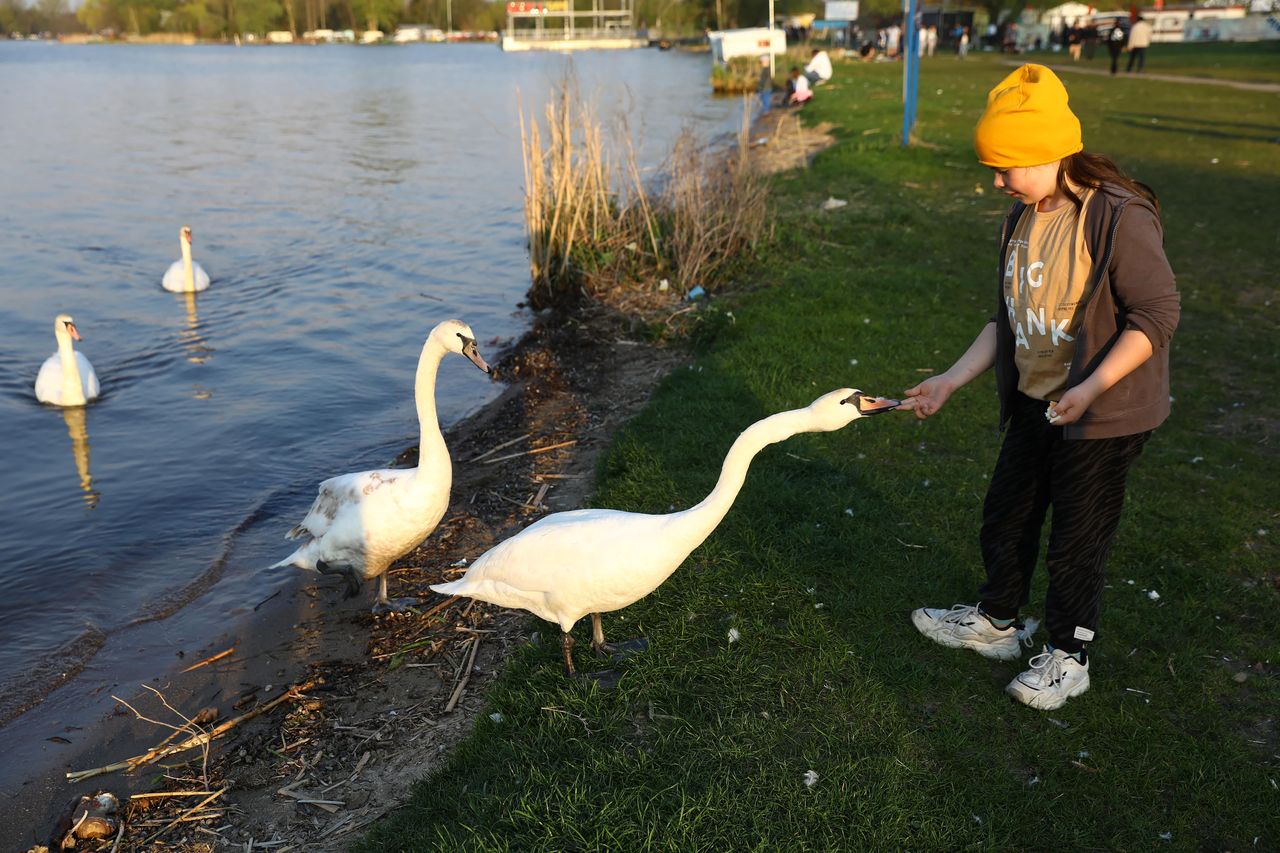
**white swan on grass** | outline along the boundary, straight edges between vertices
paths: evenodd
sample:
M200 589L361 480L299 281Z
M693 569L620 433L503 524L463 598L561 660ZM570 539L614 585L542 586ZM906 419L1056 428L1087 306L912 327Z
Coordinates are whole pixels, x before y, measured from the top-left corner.
M72 340L82 340L72 317L67 314L60 314L55 318L54 329L58 350L43 363L38 373L34 388L36 397L40 402L63 406L82 406L99 396L100 388L98 379L92 366L85 356L73 348Z
M173 292L197 292L206 290L210 283L210 278L203 268L192 259L192 229L188 226L183 226L180 230L181 259L172 263L162 279L162 285L165 290Z
M450 353L463 355L486 373L492 372L478 352L471 327L455 319L437 324L423 345L416 372L415 397L420 429L419 458L417 468L374 470L337 476L321 482L317 498L303 520L286 534L286 539L309 538L299 549L270 568L292 565L302 569L346 576L349 598L358 593L362 580L380 579L374 612L401 610L416 603L413 599L388 600L386 572L392 563L422 542L436 527L448 506L452 478L451 461L438 424L435 402L435 383L439 362Z
M551 514L480 555L460 580L431 586L435 592L471 597L504 607L523 609L561 627L564 662L570 675L574 675L572 626L585 615L592 614L593 648L598 652L612 650L605 643L599 614L627 606L655 591L712 532L731 507L744 482L751 460L765 447L802 432L836 431L858 418L893 410L899 401L873 397L854 389L841 389L820 397L806 408L781 412L754 423L740 434L725 457L716 487L700 504L681 512L655 515L604 509L588 509Z

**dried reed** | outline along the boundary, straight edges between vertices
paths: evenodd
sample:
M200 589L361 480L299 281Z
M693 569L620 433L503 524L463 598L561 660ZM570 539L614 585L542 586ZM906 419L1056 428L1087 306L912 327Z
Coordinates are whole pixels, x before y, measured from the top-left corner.
M532 306L540 308L588 297L620 309L642 313L667 304L697 284L710 292L721 284L732 263L742 259L760 235L765 218L765 186L747 159L748 105L735 151L714 151L698 143L689 131L682 133L655 180L644 181L626 121L604 125L582 96L570 71L554 90L541 122L521 111L521 137L525 179L525 216L529 240Z

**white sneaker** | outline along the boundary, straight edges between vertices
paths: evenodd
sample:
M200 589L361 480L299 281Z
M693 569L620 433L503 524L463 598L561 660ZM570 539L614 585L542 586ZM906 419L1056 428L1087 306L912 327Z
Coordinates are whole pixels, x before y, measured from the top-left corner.
M1002 629L993 625L977 606L957 604L949 610L921 608L912 612L912 622L922 634L941 645L953 648L966 648L974 650L985 657L1001 660L1012 660L1021 657L1023 643L1031 648L1031 637L1036 625L1035 620L1028 620L1026 625L1014 624Z
M1039 710L1051 710L1061 707L1070 698L1081 694L1088 690L1090 683L1088 662L1080 663L1074 656L1059 649L1051 650L1046 646L1043 652L1031 658L1029 669L1016 677L1006 688L1006 692L1019 702Z

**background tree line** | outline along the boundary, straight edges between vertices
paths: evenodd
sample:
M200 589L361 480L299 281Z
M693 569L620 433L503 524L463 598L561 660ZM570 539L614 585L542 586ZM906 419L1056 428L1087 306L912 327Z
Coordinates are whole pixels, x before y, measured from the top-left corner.
M0 0L0 32L36 33L103 32L144 35L160 32L187 33L209 39L229 39L236 35L288 29L297 35L313 29L379 29L391 33L399 23L428 24L445 27L449 0L84 0L74 13L66 0ZM637 23L660 30L665 34L697 34L703 30L768 25L768 0L634 0ZM505 27L505 0L452 0L452 23L455 30L484 31ZM900 18L900 0L861 0L864 27ZM1045 8L1059 0L1031 0L1030 4L1013 0L978 0L973 4L988 11L991 20L1000 20L1001 14L1028 6ZM786 15L823 12L822 0L775 0L775 14ZM590 8L590 0L572 0L582 8Z

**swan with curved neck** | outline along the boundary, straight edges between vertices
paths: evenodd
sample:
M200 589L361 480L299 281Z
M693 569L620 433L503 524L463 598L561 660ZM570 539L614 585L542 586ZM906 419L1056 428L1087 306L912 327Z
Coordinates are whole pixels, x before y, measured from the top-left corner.
M98 379L92 365L83 354L75 350L72 341L81 339L73 318L67 314L60 314L55 318L54 329L58 350L41 365L35 384L35 395L40 402L62 406L82 406L99 396L100 388Z
M321 482L318 496L303 520L286 534L286 539L308 538L299 549L270 568L292 565L305 570L344 576L348 584L348 598L358 593L362 581L378 578L379 586L374 613L401 609L416 603L413 599L388 600L386 572L392 563L422 542L436 527L448 506L452 475L451 463L438 422L435 401L435 383L439 364L448 354L462 354L487 374L492 371L479 354L471 327L454 319L437 324L424 343L418 362L415 383L415 400L420 429L419 462L414 469L385 469L340 475Z
M657 589L714 530L732 506L744 482L751 461L764 447L803 432L834 432L861 417L892 410L899 402L863 394L855 389L841 389L820 397L806 408L781 412L754 423L739 435L726 456L715 489L695 507L679 512L657 515L602 509L589 509L551 514L479 556L460 580L430 587L440 593L472 597L504 607L523 609L560 626L565 666L574 675L572 626L586 614L593 616L593 647L598 653L606 649L599 614L628 606Z
M180 231L181 259L172 263L164 275L162 282L164 289L173 292L198 292L207 289L210 283L210 277L199 264L192 260L192 229L188 226L183 226Z

